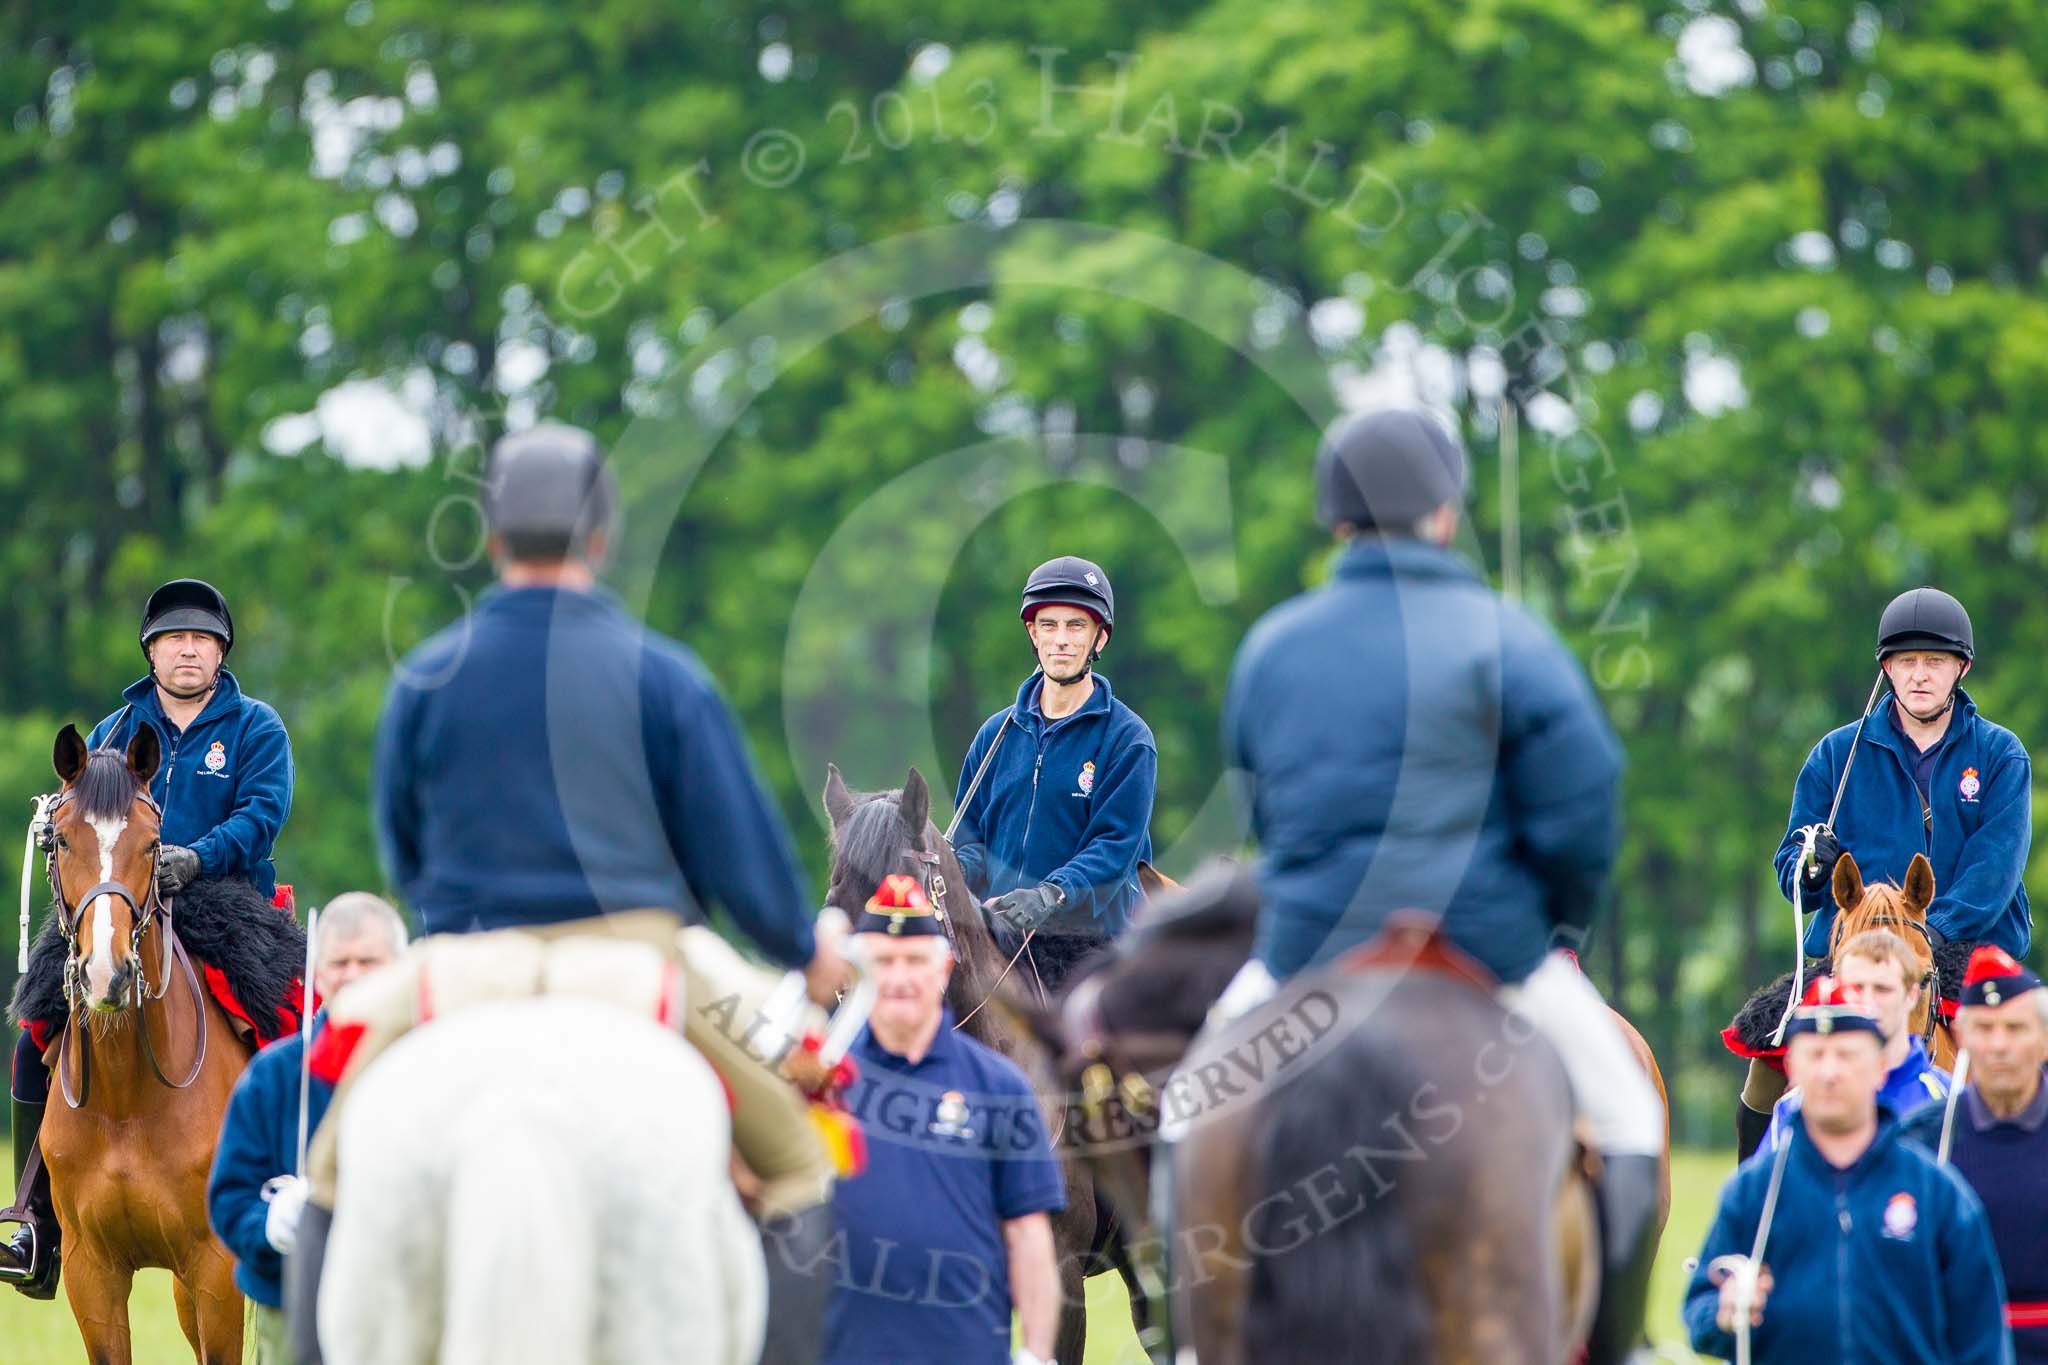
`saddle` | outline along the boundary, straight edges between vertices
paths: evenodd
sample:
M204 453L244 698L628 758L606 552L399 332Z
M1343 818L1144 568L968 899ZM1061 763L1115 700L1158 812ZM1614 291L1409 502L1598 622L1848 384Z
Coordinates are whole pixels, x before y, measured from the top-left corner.
M1335 959L1332 968L1340 972L1409 971L1430 973L1467 986L1491 998L1501 985L1491 972L1454 943L1444 931L1440 917L1422 911L1406 910L1390 913L1376 937Z

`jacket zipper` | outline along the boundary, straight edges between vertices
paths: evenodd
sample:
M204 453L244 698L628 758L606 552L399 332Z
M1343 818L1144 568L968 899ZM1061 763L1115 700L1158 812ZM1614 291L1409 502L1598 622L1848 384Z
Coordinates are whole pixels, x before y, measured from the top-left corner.
M1036 801L1044 754L1044 736L1040 735L1032 775L1030 803L1027 809L1027 822L1024 837L1019 852L1021 857L1024 849L1028 849L1031 830L1035 821Z
M1894 753L1894 759L1906 776L1909 786L1914 792L1923 809L1923 852L1932 863L1932 810L1930 797L1922 791L1910 765L1904 755L1889 746L1882 746ZM1934 781L1934 772L1930 769L1929 782L1931 787ZM1939 767L1940 760L1937 759L1935 767Z
M1842 1177L1837 1177L1836 1205L1839 1234L1836 1241L1837 1278L1836 1288L1838 1325L1837 1339L1846 1343L1852 1340L1847 1287L1850 1283L1849 1240L1853 1225Z
M164 796L160 812L160 828L169 823L169 815L172 803L172 786L175 774L175 766L179 745L183 737L182 731L179 736L171 740L164 766L165 781Z

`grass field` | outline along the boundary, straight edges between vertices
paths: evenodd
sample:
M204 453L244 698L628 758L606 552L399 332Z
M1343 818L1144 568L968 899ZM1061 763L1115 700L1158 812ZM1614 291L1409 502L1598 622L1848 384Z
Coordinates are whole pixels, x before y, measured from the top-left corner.
M1680 1152L1674 1158L1674 1203L1654 1278L1650 1330L1665 1360L1691 1365L1696 1359L1685 1347L1677 1315L1679 1295L1686 1279L1682 1261L1696 1253L1715 1206L1720 1185L1732 1168L1730 1153ZM61 1295L55 1303L36 1303L0 1288L0 1359L11 1365L76 1365L84 1359L82 1344ZM139 1277L130 1308L136 1360L143 1365L172 1365L191 1359L172 1307L169 1278L163 1271L146 1271ZM1089 1282L1090 1321L1096 1325L1084 1365L1146 1365L1130 1327L1121 1281L1111 1274Z

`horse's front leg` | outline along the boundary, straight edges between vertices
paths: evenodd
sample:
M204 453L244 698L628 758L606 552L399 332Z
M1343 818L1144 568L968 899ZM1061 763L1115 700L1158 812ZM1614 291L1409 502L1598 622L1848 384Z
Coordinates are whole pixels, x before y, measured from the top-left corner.
M128 1303L135 1269L98 1242L72 1236L73 1226L67 1226L66 1258L62 1283L84 1344L87 1365L133 1365Z
M246 1318L244 1300L233 1280L234 1258L218 1240L209 1236L196 1243L175 1273L180 1294L190 1296L197 1329L186 1327L199 1365L239 1365L243 1356L243 1337Z

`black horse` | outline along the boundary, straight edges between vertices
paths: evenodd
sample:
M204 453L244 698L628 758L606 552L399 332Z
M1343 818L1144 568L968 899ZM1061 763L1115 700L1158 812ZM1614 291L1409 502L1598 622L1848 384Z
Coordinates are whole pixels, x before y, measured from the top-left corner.
M1047 1048L1006 1009L991 1002L1011 961L995 944L949 844L930 819L930 793L923 776L913 767L902 790L875 792L851 792L835 766L830 766L822 800L833 828L834 851L827 902L856 917L882 880L893 873L915 876L948 922L955 960L946 998L963 1033L1011 1058L1025 1073L1038 1091L1066 1185L1066 1209L1051 1220L1059 1261L1063 1305L1054 1358L1064 1362L1082 1360L1086 1341L1085 1277L1112 1268L1124 1277L1141 1340L1146 1335L1145 1296L1140 1294L1118 1221L1098 1194L1089 1165L1065 1138L1067 1107Z

